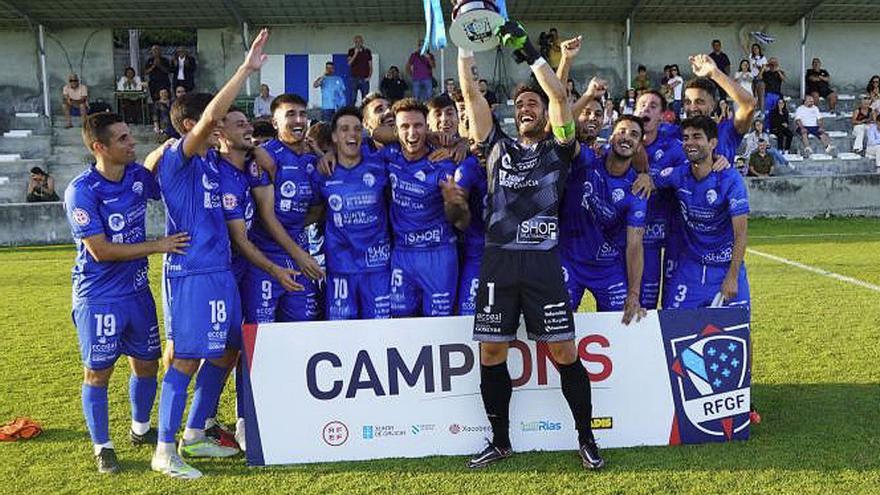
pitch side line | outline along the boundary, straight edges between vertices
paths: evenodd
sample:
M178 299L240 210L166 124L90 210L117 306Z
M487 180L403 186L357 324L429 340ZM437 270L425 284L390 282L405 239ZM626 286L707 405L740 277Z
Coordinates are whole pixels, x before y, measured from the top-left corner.
M868 232L834 233L822 233L800 234L788 234L766 235L750 235L749 238L754 239L771 239L794 238L814 238L829 237L868 237L876 235L880 235L880 231L870 231Z
M880 293L880 286L847 276L816 267L804 264L781 257L748 248L746 252L759 256L814 273L874 291Z

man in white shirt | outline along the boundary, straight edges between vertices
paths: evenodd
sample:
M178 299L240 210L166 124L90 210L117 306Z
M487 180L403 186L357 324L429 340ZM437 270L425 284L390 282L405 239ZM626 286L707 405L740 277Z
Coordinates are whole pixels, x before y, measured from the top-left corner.
M875 120L871 125L867 126L866 137L865 157L874 157L876 162L877 169L880 170L880 114L878 114Z
M797 130L800 135L804 145L804 155L810 155L812 151L809 145L809 133L820 139L825 148L826 153L831 153L835 150L830 140L822 125L819 109L815 105L812 95L806 95L803 104L797 108L794 117L796 124Z
M273 98L270 94L270 87L266 84L261 84L260 87L259 94L255 99L253 105L253 114L254 118L271 117L272 114L270 109Z

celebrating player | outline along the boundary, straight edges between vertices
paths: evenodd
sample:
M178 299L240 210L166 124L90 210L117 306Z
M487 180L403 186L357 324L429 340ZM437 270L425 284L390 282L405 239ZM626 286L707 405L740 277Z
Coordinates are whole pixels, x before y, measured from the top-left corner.
M193 479L201 476L201 472L182 461L176 452L175 438L186 404L190 379L204 359L196 381L195 392L179 452L191 456L227 456L236 454L239 449L216 444L204 434L205 421L215 407L228 371L223 360L230 330L234 333L242 320L237 286L229 264L231 256L229 238L222 209L218 157L213 148L217 143L222 120L247 77L260 69L266 58L262 51L268 38L268 31L262 30L252 44L243 63L216 96L192 94L179 98L172 107L172 122L183 138L162 152L155 169L166 205L167 229L170 234L186 229L192 235L192 247L184 254L171 253L165 258L164 301L166 329L172 350L172 364L165 374L159 402L159 441L151 463L152 469L174 478Z
M149 287L147 255L158 253L183 253L190 239L184 231L153 241L146 241L146 211L148 199L157 200L161 197L154 177L140 164L135 163L135 141L120 115L100 112L84 119L82 134L84 143L96 162L72 181L66 190L64 204L77 249L76 261L73 270L73 319L77 328L84 371L82 390L82 407L93 444L98 471L102 473L117 473L120 469L109 433L108 384L116 361L122 353L128 356L131 369L129 388L132 415L130 439L134 445L156 444L156 431L150 427L150 415L157 388L157 374L160 343L155 304Z
M604 464L592 434L590 386L586 370L578 357L574 341L574 324L557 248L559 204L571 163L579 148L575 138L575 127L564 86L531 42L520 24L510 20L499 30L502 42L513 49L517 62L527 61L541 88L525 86L518 90L515 99L515 119L519 134L518 140L503 137L493 129L491 110L479 91L473 71L474 61L472 52L459 48L458 68L472 139L491 148L487 160L489 187L486 245L481 268L473 337L480 342L481 393L493 434L491 443L469 461L469 467L483 467L512 455L509 433L509 408L512 392L512 385L506 362L510 342L515 339L520 316L524 315L529 338L547 343L560 372L562 392L572 411L580 445L579 452L585 468L601 468ZM566 43L569 50L579 49L580 37ZM552 135L545 130L549 119Z

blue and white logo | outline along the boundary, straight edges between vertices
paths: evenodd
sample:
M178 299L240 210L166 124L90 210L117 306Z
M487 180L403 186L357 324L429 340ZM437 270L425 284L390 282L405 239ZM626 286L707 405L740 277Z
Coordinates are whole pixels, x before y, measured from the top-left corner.
M340 195L336 194L331 194L328 198L328 202L329 206L332 210L337 212L342 210L343 205L343 201Z
M113 231L118 232L122 230L125 226L125 219L123 215L119 213L115 213L108 216L108 224Z
M373 187L375 183L375 177L372 173L366 172L362 177L363 183L368 187Z
M291 198L295 196L297 191L296 184L292 181L288 181L283 182L280 188L281 195L286 198Z
M717 199L717 193L714 189L710 189L706 191L706 199L709 204L714 204Z

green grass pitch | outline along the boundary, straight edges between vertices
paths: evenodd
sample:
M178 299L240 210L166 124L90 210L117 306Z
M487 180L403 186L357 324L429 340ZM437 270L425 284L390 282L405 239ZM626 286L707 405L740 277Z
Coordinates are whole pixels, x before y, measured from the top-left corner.
M110 388L111 432L125 472L112 478L96 474L80 404L81 369L75 332L70 319L70 267L74 257L71 246L0 250L0 319L5 326L0 344L0 421L24 414L40 421L47 431L34 441L0 444L1 493L194 493L485 493L489 494L622 493L817 493L880 493L880 293L750 253L747 258L753 301L753 398L764 418L748 442L699 446L606 449L607 469L597 473L583 471L574 452L519 454L506 463L476 473L466 470L462 456L248 469L241 458L194 462L207 476L189 484L169 480L149 471L150 449L135 449L128 444L127 364L121 359ZM752 220L749 248L880 286L880 219L830 219L826 220ZM151 271L154 294L158 295L160 259L154 256ZM221 410L227 423L234 408L231 395L226 393Z

